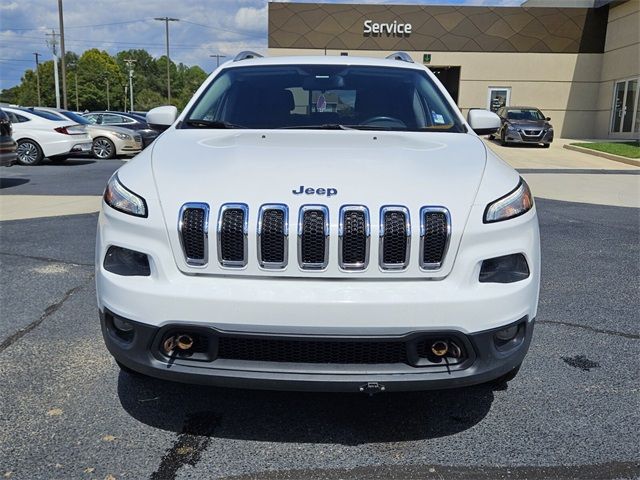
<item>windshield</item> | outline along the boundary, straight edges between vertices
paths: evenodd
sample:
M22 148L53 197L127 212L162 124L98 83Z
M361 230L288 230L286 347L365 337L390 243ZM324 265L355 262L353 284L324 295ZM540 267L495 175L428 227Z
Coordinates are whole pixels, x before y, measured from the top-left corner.
M545 118L541 111L537 109L509 109L507 112L507 118L510 120L528 120L535 121L544 120Z
M441 131L465 132L462 123L453 109L425 72L406 68L329 65L283 65L233 68L223 71L208 87L182 122L182 128L352 128L380 130Z

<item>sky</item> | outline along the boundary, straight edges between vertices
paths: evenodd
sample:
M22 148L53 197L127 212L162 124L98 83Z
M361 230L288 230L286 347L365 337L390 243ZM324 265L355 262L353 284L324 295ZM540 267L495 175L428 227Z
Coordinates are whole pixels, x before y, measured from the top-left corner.
M208 56L212 54L227 55L223 62L242 50L264 51L267 46L267 0L64 0L65 49L80 54L89 48L100 48L112 54L133 48L145 48L154 58L165 54L165 30L163 22L155 21L154 17L173 17L181 20L170 24L170 54L172 61L201 66L208 73L216 67L216 59ZM24 70L35 67L34 52L39 52L41 61L51 60L52 54L46 43L45 34L58 29L58 17L57 0L0 0L0 90L19 84ZM324 3L374 3L517 6L525 0L320 0Z

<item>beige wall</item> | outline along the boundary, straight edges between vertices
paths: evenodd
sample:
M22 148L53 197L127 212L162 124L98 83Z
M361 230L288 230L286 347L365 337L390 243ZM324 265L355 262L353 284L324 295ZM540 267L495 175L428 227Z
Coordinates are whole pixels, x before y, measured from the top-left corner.
M605 48L603 56L602 67L597 105L598 112L595 121L595 135L600 138L640 138L639 132L627 134L609 134L612 110L614 90L616 81L640 76L640 0L631 0L610 9Z
M498 53L451 52L433 52L430 66L461 66L458 104L464 115L472 108L488 108L488 87L511 87L511 105L525 105L538 107L552 119L556 135L569 138L591 138L595 135L593 117L596 112L600 81L602 54ZM324 50L269 49L269 55L324 55ZM383 57L393 52L379 51L348 51L349 55L362 55L376 57ZM415 62L421 62L423 52L409 52ZM327 50L328 55L340 55L340 50Z

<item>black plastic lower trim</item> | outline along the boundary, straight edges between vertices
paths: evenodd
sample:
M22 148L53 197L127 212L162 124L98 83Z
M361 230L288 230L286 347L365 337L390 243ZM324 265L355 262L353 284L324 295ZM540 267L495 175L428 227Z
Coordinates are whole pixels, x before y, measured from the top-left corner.
M374 384L381 386L383 391L429 390L462 387L491 381L502 376L516 368L521 364L528 350L533 331L534 321L525 317L511 324L519 324L518 335L507 345L496 343L495 332L510 325L469 335L454 331L419 331L400 336L384 337L379 336L341 337L346 341L362 341L411 340L417 338L454 336L462 341L467 351L467 359L458 365L416 366L398 363L378 365L308 364L219 359L212 361L174 357L167 357L161 353L160 344L165 332L178 329L205 332L209 335L238 335L237 333L221 331L207 326L186 324L177 322L160 328L128 320L134 327L133 338L125 340L113 330L113 323L108 318L114 314L108 312L100 312L103 336L108 350L120 363L137 372L154 377L177 382L231 387L276 390L361 392L363 385ZM284 337L276 335L253 334L248 336L254 338ZM306 340L328 337L314 335L302 337Z

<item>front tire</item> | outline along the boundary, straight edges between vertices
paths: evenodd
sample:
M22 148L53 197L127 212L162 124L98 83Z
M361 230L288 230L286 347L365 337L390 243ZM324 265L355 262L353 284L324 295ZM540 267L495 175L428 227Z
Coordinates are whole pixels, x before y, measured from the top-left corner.
M503 130L500 137L500 143L502 147L507 146L506 135L505 136L505 131Z
M545 143L544 145L543 143L543 148L549 148L550 146L550 144L549 143Z
M16 151L17 155L17 162L22 165L29 166L34 166L40 164L44 157L43 151L42 150L38 143L30 139L20 139L17 143L17 147Z
M112 159L115 155L115 146L112 141L107 138L103 137L99 137L93 140L92 150L94 157L100 159Z

